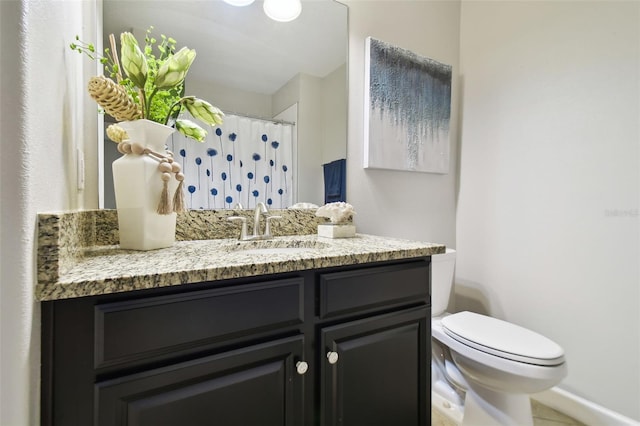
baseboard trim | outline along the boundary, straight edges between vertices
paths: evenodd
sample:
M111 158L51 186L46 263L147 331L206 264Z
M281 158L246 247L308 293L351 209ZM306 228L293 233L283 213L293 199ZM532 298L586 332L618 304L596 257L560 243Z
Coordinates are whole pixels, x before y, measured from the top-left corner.
M640 422L634 420L569 392L556 387L546 391L531 395L532 398L546 406L550 407L567 415L589 426L640 426Z

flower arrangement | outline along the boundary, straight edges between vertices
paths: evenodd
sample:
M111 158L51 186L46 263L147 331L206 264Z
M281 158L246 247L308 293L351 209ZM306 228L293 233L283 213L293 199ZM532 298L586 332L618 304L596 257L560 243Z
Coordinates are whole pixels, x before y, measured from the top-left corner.
M195 118L211 126L222 124L224 114L210 103L194 96L185 96L185 78L196 56L195 50L184 47L176 52L176 40L162 35L160 43L151 34L152 26L146 32L144 49L140 48L137 39L129 32L123 32L120 37L121 54L119 59L114 34L109 35L110 48L104 49L104 56L98 55L93 44L82 42L77 35L75 42L70 44L71 49L102 63L109 77L97 76L90 78L87 91L103 110L118 121L132 121L143 119L175 128L184 135L199 142L204 142L207 132L199 125L178 115L185 109ZM123 125L112 124L107 129L107 136L118 145L118 151L124 154L145 155L158 162L158 171L163 184L156 213L164 215L185 211L183 189L184 177L179 164L173 160L173 154L168 151L156 152L136 141L131 141ZM172 199L168 196L168 187L173 174L178 185Z
M159 43L151 34L152 26L146 32L144 49L141 49L134 35L126 31L121 34L121 55L119 61L114 34L109 35L110 48L104 49L104 56L97 55L94 45L81 41L77 36L75 42L70 44L70 48L101 62L110 78L103 76L97 76L90 79L88 89L90 95L104 111L119 121L129 121L139 119L146 119L165 125L173 126L184 135L202 143L208 133L201 126L190 120L179 118L179 114L185 109L195 118L211 126L222 124L224 115L221 110L204 100L191 96L185 96L184 82L188 71L196 56L196 50L184 47L176 52L176 41L172 38L162 35Z

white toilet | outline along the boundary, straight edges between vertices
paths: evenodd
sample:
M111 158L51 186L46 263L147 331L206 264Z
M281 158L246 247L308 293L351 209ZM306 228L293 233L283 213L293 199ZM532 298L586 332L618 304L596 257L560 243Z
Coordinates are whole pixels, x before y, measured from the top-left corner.
M466 425L480 426L499 425L533 425L529 394L543 391L556 385L566 376L567 372L563 349L557 344L545 337L532 331L504 321L471 312L448 314L446 310L452 285L456 251L447 248L446 254L432 255L432 389L433 405L454 420Z

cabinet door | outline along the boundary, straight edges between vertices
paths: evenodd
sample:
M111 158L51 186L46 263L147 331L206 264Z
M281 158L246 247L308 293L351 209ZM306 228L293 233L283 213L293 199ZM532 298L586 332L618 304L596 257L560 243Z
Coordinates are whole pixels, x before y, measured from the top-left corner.
M96 424L102 426L127 425L134 426L196 426L200 425L245 426L285 425L290 426L302 424L303 414L303 376L296 373L296 362L302 359L304 340L302 336L296 336L156 369L96 384Z
M400 426L427 425L430 421L430 413L427 409L429 398L427 385L430 381L429 347L430 343L430 312L427 306L346 323L322 329L320 362L321 368L321 425L371 426L376 425Z

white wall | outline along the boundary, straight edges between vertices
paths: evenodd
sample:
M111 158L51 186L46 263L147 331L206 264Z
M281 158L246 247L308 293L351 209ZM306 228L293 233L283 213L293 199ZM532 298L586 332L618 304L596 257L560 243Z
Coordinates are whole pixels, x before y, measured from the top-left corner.
M371 36L452 66L454 76L458 75L460 1L345 1L349 8L349 115L347 157L347 201L353 205L357 213L355 220L358 232L444 243L448 246L455 246L455 197L457 173L458 115L458 83L454 77L452 94L450 173L443 175L410 172L363 169L364 71L365 37Z
M272 96L270 95L244 91L234 88L230 88L210 81L200 81L193 79L188 79L185 93L188 95L193 95L206 100L215 106L226 112L269 118L273 117L272 100Z
M293 170L298 202L308 202L321 204L322 190L321 165L322 151L321 145L322 135L321 102L317 101L321 98L322 79L306 74L298 74L277 91L273 97L273 108L275 112L280 113L297 103L298 119L295 127L297 142L295 153L297 160L297 170Z
M55 2L42 0L0 1L2 63L0 67L1 81L0 140L0 200L1 239L0 247L0 424L6 426L39 425L40 305L34 302L36 216L37 212L97 206L96 157L96 136L95 104L76 82L89 72L95 72L96 63L86 62L66 46L77 34L86 40L92 39L95 26L89 18L95 14L95 2L75 1ZM76 191L76 148L82 148L87 158L87 191Z
M323 136L321 144L322 148L322 164L330 162L339 159L346 158L347 136L347 124L348 120L347 111L347 68L345 63L323 79L322 98Z
M463 76L460 187L457 221L457 308L483 311L546 334L565 348L570 373L559 387L632 418L640 421L640 390L639 199L640 2L478 2L462 3L461 24L461 68Z

